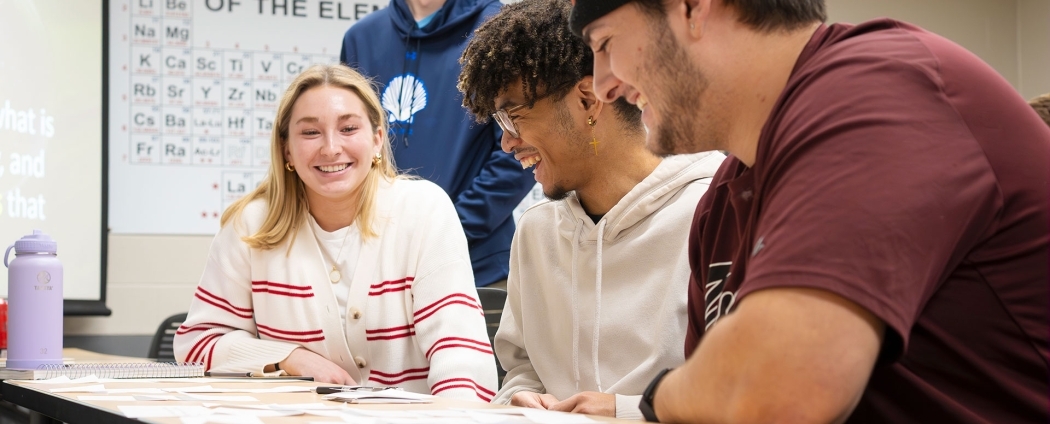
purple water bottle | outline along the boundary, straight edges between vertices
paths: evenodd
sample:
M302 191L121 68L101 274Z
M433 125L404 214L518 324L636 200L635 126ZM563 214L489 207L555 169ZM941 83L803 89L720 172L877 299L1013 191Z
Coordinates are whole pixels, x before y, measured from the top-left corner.
M7 368L34 369L42 365L62 363L63 333L63 268L57 257L57 243L41 231L34 229L32 235L24 236L5 251L3 264L8 267L8 347ZM16 257L8 264L8 256L14 248Z

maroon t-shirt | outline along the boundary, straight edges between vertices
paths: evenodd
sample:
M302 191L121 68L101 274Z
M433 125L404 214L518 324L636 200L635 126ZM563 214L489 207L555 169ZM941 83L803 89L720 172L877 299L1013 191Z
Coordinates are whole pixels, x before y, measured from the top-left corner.
M691 354L705 331L751 292L772 287L803 287L828 290L867 309L886 324L886 335L878 364L849 422L911 423L972 422L1048 422L1048 302L1048 180L1050 164L1050 129L1003 78L972 54L940 37L899 21L879 20L857 25L822 26L809 41L761 134L753 168L732 157L725 161L697 209L690 246L692 273L686 355Z

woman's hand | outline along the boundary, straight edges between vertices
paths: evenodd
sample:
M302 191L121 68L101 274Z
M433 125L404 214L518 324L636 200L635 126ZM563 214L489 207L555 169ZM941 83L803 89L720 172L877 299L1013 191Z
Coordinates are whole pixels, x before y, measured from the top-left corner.
M357 384L349 374L339 366L325 358L305 348L295 348L287 358L279 362L280 368L291 375L313 377L315 382L343 385L355 385Z

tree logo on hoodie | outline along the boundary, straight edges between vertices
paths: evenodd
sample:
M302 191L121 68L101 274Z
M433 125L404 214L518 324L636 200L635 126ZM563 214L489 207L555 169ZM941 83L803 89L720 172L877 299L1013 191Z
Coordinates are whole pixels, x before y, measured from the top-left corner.
M405 74L394 77L386 86L381 97L381 105L388 113L388 119L389 123L406 122L411 122L415 114L426 107L427 99L426 90L421 80L417 79L413 74Z

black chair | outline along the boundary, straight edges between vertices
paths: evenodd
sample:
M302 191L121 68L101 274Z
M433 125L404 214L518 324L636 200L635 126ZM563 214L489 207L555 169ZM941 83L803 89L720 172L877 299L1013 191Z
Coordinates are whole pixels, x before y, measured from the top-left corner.
M480 302L482 306L485 318L490 345L493 345L494 337L499 327L503 309L505 305L507 296L506 290L497 288L483 287L479 287L477 290ZM501 388L506 372L500 364L497 358L495 359L497 368L498 386Z
M161 323L156 332L151 342L148 357L162 362L170 362L175 361L173 346L173 340L176 332L180 326L186 319L188 313L181 313L170 316Z

